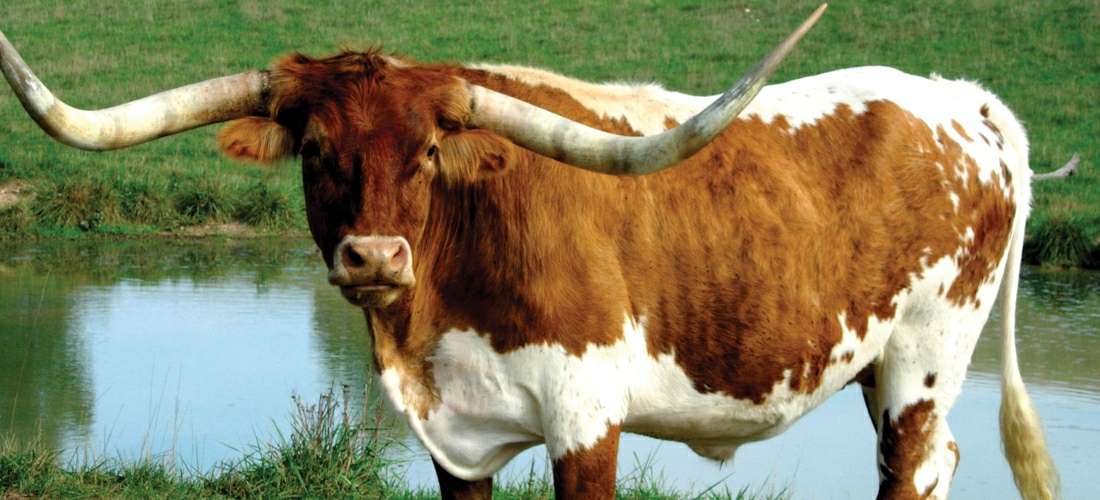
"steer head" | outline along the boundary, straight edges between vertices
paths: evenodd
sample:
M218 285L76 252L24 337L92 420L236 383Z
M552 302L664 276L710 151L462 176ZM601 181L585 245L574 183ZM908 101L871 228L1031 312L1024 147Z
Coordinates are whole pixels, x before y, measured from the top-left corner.
M322 60L295 54L278 63L270 74L270 117L246 117L232 122L219 136L219 146L230 157L265 162L300 155L309 228L328 265L330 283L339 287L346 300L360 307L385 307L416 282L412 259L427 222L431 194L436 184L456 185L508 168L514 159L513 144L499 135L470 126L471 98L467 84L448 73L379 54L348 52Z
M4 35L0 32L0 69L32 118L53 138L76 148L98 151L122 148L212 123L234 120L218 137L222 150L231 157L267 162L301 156L309 226L329 268L329 279L351 303L364 308L388 307L417 282L413 255L429 221L433 189L459 187L477 178L510 168L516 159L516 146L582 169L613 175L641 175L674 166L704 147L728 126L756 95L781 62L824 11L824 4L729 90L698 115L670 131L647 137L622 137L595 130L519 100L464 81L444 66L430 67L375 53L345 53L321 60L295 54L284 59L272 69L227 76L168 91L108 109L87 111L72 108L55 98L32 73Z

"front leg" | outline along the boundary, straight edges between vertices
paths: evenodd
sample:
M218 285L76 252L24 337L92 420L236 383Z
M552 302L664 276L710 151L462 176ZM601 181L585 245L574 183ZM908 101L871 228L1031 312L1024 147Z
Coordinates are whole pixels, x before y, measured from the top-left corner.
M566 451L564 455L553 460L553 469L555 496L558 500L567 499L593 500L598 499L613 499L615 495L617 458L621 429L621 425L610 425L606 435L590 447Z
M433 462L439 483L441 496L442 500L488 500L492 498L492 477L476 481L468 481L460 479L452 475L440 466L438 462L433 459Z

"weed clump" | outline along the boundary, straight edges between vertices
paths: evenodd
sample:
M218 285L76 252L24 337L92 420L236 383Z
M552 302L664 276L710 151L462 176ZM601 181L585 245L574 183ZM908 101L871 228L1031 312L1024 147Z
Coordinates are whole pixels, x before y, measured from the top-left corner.
M383 447L379 442L378 424L369 425L363 415L356 415L349 408L349 391L346 386L340 399L331 391L321 395L317 404L307 404L299 397L293 397L297 410L291 417L292 431L289 438L279 435L274 443L265 448L259 448L238 462L222 465L221 473L206 481L206 489L216 494L235 497L326 498L381 498L388 488L382 472L386 464L382 455Z
M1056 213L1046 218L1038 221L1031 233L1028 243L1025 248L1025 258L1028 263L1059 267L1080 267L1085 265L1093 251L1093 245L1086 232L1084 224L1076 218L1060 213Z
M0 444L0 485L0 491L15 491L21 489L31 479L45 470L49 470L54 462L54 457L48 456L48 452L18 446L10 439Z
M236 212L236 218L246 224L259 228L282 229L293 225L295 214L293 202L296 198L293 193L289 193L275 185L260 181L248 188L242 197Z
M218 182L206 175L202 175L183 180L173 179L173 187L176 192L176 208L180 215L193 223L200 223L225 220L233 211L232 197L228 188L225 184Z
M31 205L31 211L40 224L68 228L77 227L85 231L93 230L104 221L113 221L118 218L119 205L114 192L108 184L102 180L94 177L71 177L40 184Z
M133 223L153 226L162 225L172 220L174 215L171 209L171 200L167 193L167 187L163 185L154 178L148 176L143 178L131 178L122 180L118 188L118 195L123 213L128 221Z

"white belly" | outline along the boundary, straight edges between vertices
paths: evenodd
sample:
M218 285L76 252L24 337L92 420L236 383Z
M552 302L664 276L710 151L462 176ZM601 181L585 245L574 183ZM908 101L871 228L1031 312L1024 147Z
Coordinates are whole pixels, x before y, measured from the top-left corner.
M721 461L730 458L738 445L776 435L843 386L881 350L889 325L874 325L862 343L850 332L845 332L844 341L833 349L835 359L853 350L856 356L828 367L822 385L809 394L790 391L789 371L760 405L717 393L699 393L675 359L675 352L652 357L647 350L645 320L625 322L623 340L610 346L592 346L579 358L554 345L531 345L503 355L494 351L487 337L471 331L450 331L443 335L430 359L439 404L423 419L417 410L406 406L401 395L420 391L409 386L419 384L391 368L383 371L382 379L396 407L407 414L411 428L437 461L458 477L473 479L489 477L523 449L545 442L552 460L570 451L590 447L606 434L608 425L621 423L624 431L684 442L701 455Z

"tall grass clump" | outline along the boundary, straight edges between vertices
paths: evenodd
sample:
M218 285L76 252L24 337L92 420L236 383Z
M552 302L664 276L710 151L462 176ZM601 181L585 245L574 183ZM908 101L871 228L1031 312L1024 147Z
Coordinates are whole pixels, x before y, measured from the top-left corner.
M299 397L295 397L296 412L292 416L290 437L279 435L273 444L257 449L237 462L220 465L219 475L206 479L206 489L214 494L235 497L306 498L382 498L388 485L382 474L386 462L382 455L384 447L379 440L378 418L370 425L364 415L357 414L349 408L349 392L346 387L340 399L331 391L322 395L317 404L307 404Z
M297 214L295 209L300 207L294 202L300 198L297 192L267 181L257 181L245 190L239 201L236 213L236 219L251 226L267 229L286 229L293 225Z
M155 177L147 175L139 178L128 178L121 180L117 188L117 194L123 214L128 222L144 225L155 226L166 224L175 218L175 214L172 209L172 201L167 192L166 183Z
M0 441L0 493L33 490L33 486L43 478L54 475L58 472L57 461L57 453L47 449L39 439L33 439L29 442L20 442L9 436Z
M174 177L171 182L171 187L175 194L175 204L177 212L190 223L201 223L225 220L233 213L233 205L232 189L223 182L220 182L209 175L204 174L195 176L179 177Z
M31 204L31 210L39 224L67 228L77 227L84 231L94 230L103 222L116 220L119 213L119 205L113 189L103 180L94 176L70 176L55 180L44 181L36 186L36 193Z
M1061 212L1057 212L1047 217L1036 220L1025 249L1026 260L1031 263L1049 266L1066 267L1085 266L1090 259L1090 254L1094 253L1094 246L1086 231L1085 225L1079 219Z

